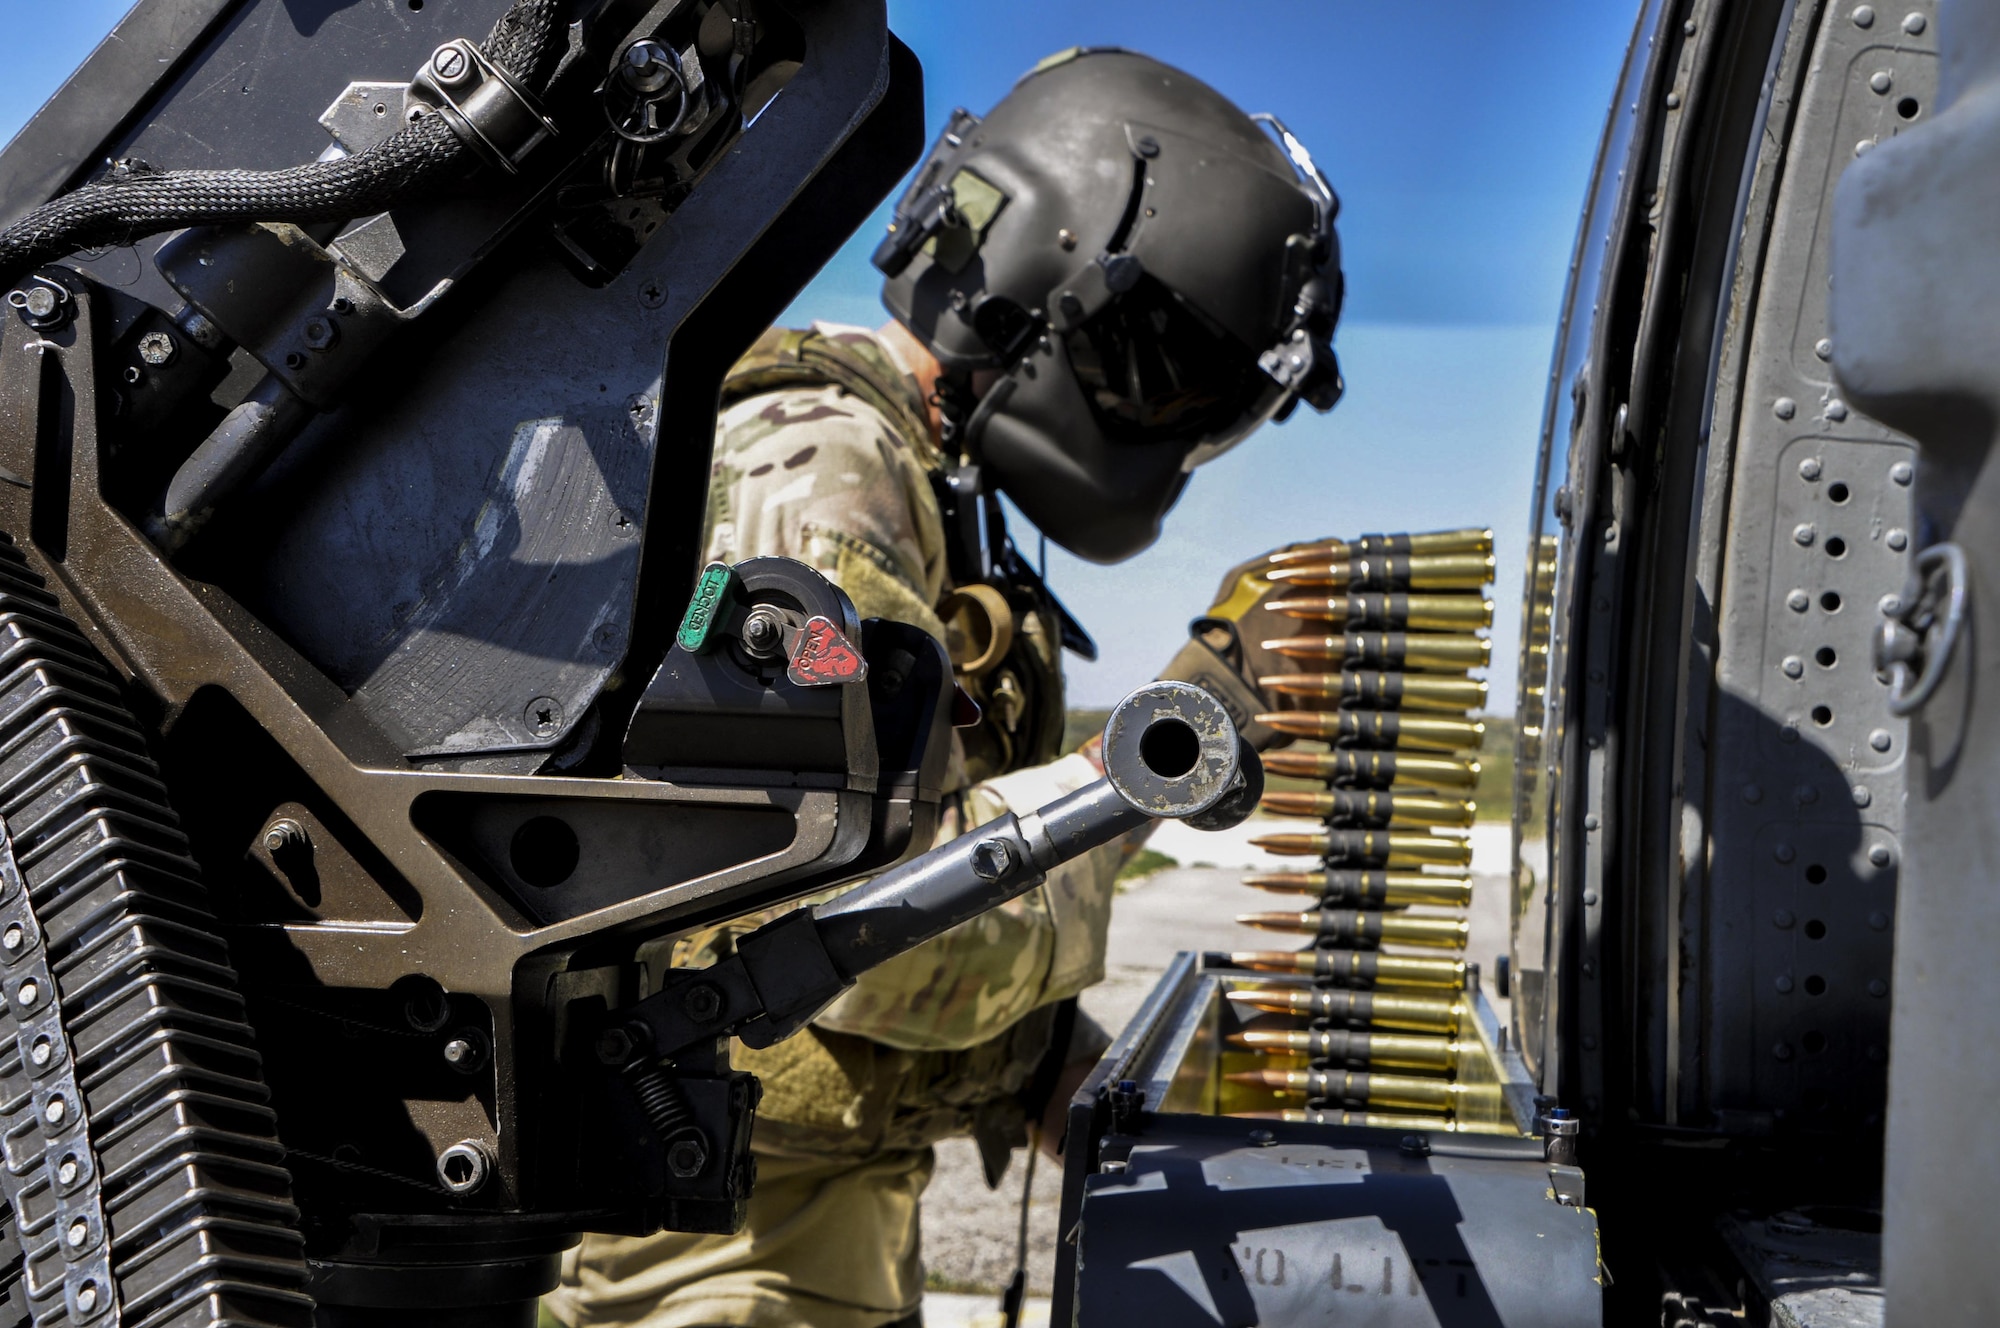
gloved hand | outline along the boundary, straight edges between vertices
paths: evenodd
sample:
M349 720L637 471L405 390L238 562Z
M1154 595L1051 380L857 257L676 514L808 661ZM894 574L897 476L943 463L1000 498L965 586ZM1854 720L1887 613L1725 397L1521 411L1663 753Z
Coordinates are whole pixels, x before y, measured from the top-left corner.
M1267 694L1259 685L1259 678L1307 671L1305 664L1264 649L1264 642L1300 634L1302 625L1265 607L1270 601L1297 590L1268 580L1273 554L1307 546L1295 544L1247 560L1226 572L1207 613L1190 623L1190 638L1159 677L1189 682L1203 687L1221 700L1241 733L1259 752L1287 744L1293 739L1255 721L1255 715L1287 708L1282 698Z

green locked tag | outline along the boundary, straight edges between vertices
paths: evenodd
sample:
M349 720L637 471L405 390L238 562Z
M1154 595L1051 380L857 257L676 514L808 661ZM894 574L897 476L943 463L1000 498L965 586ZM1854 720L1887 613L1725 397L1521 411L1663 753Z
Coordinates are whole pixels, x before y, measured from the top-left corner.
M678 644L686 651L699 655L712 649L718 638L718 629L727 617L735 598L736 577L730 565L718 562L705 567L698 578L694 593L677 633Z

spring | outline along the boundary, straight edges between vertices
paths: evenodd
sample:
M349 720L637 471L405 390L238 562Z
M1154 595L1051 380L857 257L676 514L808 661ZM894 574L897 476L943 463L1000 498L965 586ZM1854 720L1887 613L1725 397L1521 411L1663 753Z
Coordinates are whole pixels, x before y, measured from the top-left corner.
M639 1099L642 1110L662 1140L669 1139L682 1130L694 1125L692 1113L678 1085L656 1066L642 1065L628 1070L628 1078Z

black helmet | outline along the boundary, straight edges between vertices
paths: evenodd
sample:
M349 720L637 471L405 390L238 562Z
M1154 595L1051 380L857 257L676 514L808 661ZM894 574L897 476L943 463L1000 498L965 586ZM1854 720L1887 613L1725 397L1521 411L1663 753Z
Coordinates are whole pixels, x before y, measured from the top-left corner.
M1090 561L1119 562L1152 544L1192 470L1303 400L1324 412L1343 390L1330 342L1342 299L1334 194L1302 145L1271 116L1248 116L1199 80L1143 55L1116 49L1073 49L1043 61L983 119L957 110L905 194L873 261L887 276L883 302L935 354L945 371L947 414L958 413L953 442L977 464L983 486L1005 491L1048 537ZM975 370L1002 374L973 409L951 410Z

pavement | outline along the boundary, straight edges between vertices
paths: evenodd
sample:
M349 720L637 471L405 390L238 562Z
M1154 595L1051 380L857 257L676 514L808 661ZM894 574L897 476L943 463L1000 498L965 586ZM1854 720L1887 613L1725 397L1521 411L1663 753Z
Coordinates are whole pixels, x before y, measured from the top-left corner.
M1260 817L1234 831L1205 834L1174 824L1162 825L1148 846L1190 865L1160 871L1125 890L1114 907L1109 936L1106 979L1081 997L1083 1009L1114 1034L1132 1017L1177 950L1270 948L1272 936L1234 924L1237 913L1271 906L1271 896L1242 887L1240 871L1298 861L1274 859L1249 845L1250 837L1291 827ZM922 1202L924 1255L931 1288L924 1307L925 1328L1000 1328L999 1295L1015 1269L1026 1152L1018 1149L997 1190L988 1190L971 1140L951 1140L939 1146L936 1172ZM1510 844L1506 825L1479 825L1472 830L1475 887L1467 958L1490 974L1493 958L1507 949L1505 882ZM1061 1167L1044 1156L1035 1163L1028 1213L1028 1292L1022 1323L1034 1328L1047 1324L1053 1275ZM1506 1002L1494 1000L1504 1021Z

